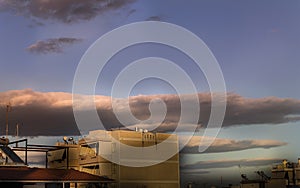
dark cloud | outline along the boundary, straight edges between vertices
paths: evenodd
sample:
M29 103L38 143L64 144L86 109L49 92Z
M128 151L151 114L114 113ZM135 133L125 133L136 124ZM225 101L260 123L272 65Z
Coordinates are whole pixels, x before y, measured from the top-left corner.
M32 23L27 26L31 28L38 26L44 26L45 24L37 20L33 19L32 18Z
M269 149L270 148L282 146L286 145L287 143L275 140L236 140L230 139L216 138L212 144L208 149L203 152L206 153L215 153L224 152L237 151L250 149L259 148ZM198 150L199 146L201 143L201 136L193 136L189 142L181 151L182 154L199 154Z
M146 21L162 21L162 16L151 16L147 18Z
M26 49L30 52L42 54L55 53L62 53L64 48L67 46L80 42L83 39L73 38L54 38L45 40L41 41L38 41L35 43L27 47Z
M238 167L239 165L245 167L265 166L271 165L275 163L278 163L282 161L282 159L270 158L272 159L251 159L231 160L225 160L205 161L200 161L196 163L183 165L182 164L181 169L186 170L190 170L194 169L194 170L198 169L202 169L221 168L225 168L234 167L234 166Z
M70 93L52 92L47 93L37 92L30 90L18 90L14 91L9 91L0 93L0 103L4 106L10 100L14 108L11 114L11 125L17 122L23 122L24 126L20 128L21 134L28 135L57 135L74 134L79 133L74 119L72 105L72 96ZM137 119L144 120L142 125L139 120L127 119L124 125L120 123L112 109L112 98L104 96L95 96L98 113L102 122L107 129L113 128L117 128L125 126L145 128L162 132L173 131L176 127L180 117L180 101L178 95L162 95L142 96L129 97L129 101L126 99L114 99L119 114L123 116L130 113L124 109L129 103L131 112ZM273 97L254 99L244 98L235 94L228 94L227 109L223 127L236 126L255 124L277 124L294 121L298 121L300 116L300 101L296 99L284 99ZM210 101L210 94L206 93L199 93L199 98L201 111L198 123L200 127L205 127L209 117L211 108ZM147 120L150 116L149 103L158 98L164 102L167 109L166 117L164 118L163 123L156 122L156 116L161 114L154 114L151 120ZM193 110L188 108L184 110L190 111L183 122L183 131L187 131L192 130L193 126L190 121L190 117L194 117ZM243 147L247 149L253 147L257 147L256 143L249 141L231 143L232 144L238 146L237 148ZM82 109L82 113L89 114L90 108L85 106L85 95L80 98ZM99 125L86 125L88 129L98 129ZM185 95L185 101L188 103L194 101L189 99L189 95ZM0 125L5 125L4 115L0 119ZM214 148L215 153L221 148ZM5 130L0 127L0 131ZM3 114L6 113L3 108ZM233 146L232 150L236 149ZM267 146L260 146L266 148Z
M227 97L227 104L225 118L223 122L223 127L258 124L278 124L296 121L300 120L300 100L287 98L268 97L255 99L245 98L239 95L230 93ZM165 102L168 111L164 120L160 128L163 131L172 131L177 125L180 115L180 98L176 95L153 95L151 96L136 96L130 98L130 106L133 114L140 119L146 119L150 117L149 104L151 100L158 98ZM198 122L199 126L206 127L210 116L211 106L211 95L208 93L199 93L200 113L199 121ZM125 106L127 100L119 100L118 105ZM192 101L187 94L185 102L190 103L194 102ZM193 109L186 109L187 111L191 110L190 116L193 117ZM185 123L189 125L189 117L186 117ZM138 122L128 122L128 125L134 125ZM112 115L107 116L111 117Z
M300 100L288 98L267 97L265 98L255 99L245 98L239 95L233 94L228 94L227 104L226 117L224 121L224 126L237 125L262 124L277 124L300 120Z
M0 3L0 10L5 11L9 11L32 18L57 20L62 22L69 23L74 22L80 20L89 20L102 13L106 11L119 9L134 1L132 0L53 0L2 0Z

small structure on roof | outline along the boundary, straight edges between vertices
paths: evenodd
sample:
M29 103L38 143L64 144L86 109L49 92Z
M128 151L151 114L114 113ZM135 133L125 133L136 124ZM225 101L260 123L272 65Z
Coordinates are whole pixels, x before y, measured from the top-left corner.
M66 151L66 155L68 155L69 148L67 147L52 146L40 145L31 145L27 143L27 139L16 141L3 144L0 143L0 151L1 155L0 162L0 187L21 188L78 188L92 187L99 188L106 188L115 181L106 177L91 174L73 169L70 169L68 165L66 169L31 168L27 166L27 152L30 151L41 152L45 152L46 156L49 151L63 150ZM25 160L21 159L14 151L25 151ZM17 146L21 142L25 142L25 146ZM11 148L9 145L16 144L16 147Z

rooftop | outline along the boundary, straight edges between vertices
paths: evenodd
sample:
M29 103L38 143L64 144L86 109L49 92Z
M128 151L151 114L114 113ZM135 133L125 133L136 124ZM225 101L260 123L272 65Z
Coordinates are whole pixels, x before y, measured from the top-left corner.
M89 183L96 182L112 182L114 181L110 179L105 177L93 175L83 172L78 171L73 169L54 169L38 168L20 167L16 167L10 166L12 167L2 166L4 167L0 167L0 182L78 182L76 183L83 182L81 183L87 182L91 182Z

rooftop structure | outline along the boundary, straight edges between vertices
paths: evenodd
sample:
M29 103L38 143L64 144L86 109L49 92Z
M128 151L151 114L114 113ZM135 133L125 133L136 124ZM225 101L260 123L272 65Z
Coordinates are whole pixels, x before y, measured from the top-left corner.
M298 157L298 162L296 163L292 163L288 161L285 158L282 162L282 163L277 165L272 168L272 180L277 182L277 184L281 184L283 188L284 187L300 187L300 160Z
M43 188L47 187L56 188L74 188L81 187L79 188L92 187L107 187L114 181L106 177L99 176L79 171L74 169L70 169L68 166L64 169L33 168L29 168L27 165L27 152L33 151L37 152L46 152L46 157L48 152L52 151L52 152L64 150L65 158L69 158L69 147L59 146L35 145L27 144L27 139L11 142L7 139L6 141L0 143L0 187L23 188L27 187L34 188ZM21 151L25 151L25 159L21 159L14 150ZM23 146L17 145L21 142L26 143ZM13 144L17 144L14 148L9 146Z

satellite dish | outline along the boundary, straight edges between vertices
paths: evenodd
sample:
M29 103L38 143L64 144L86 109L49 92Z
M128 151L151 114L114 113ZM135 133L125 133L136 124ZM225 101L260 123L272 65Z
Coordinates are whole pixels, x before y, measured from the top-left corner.
M68 144L68 140L67 142L68 138L67 136L64 136L63 139L66 144Z

